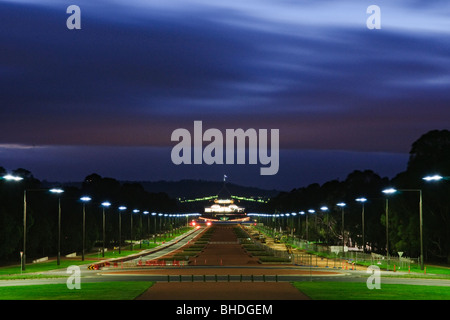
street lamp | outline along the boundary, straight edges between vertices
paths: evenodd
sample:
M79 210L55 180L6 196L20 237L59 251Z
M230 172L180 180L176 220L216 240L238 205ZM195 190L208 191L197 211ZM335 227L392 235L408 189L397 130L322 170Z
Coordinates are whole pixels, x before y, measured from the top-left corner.
M305 240L308 241L308 217L306 213L304 212L306 211L300 211L299 214L301 215L305 215Z
M167 233L168 230L167 221L168 214L163 214L164 220L163 219L164 233L164 241L166 241Z
M315 240L317 241L317 215L315 215L314 218L315 218L314 221L314 225L316 236ZM308 212L308 213L313 214L317 212L313 209L309 209Z
M123 206L121 206L117 209L119 209L119 254L121 254L121 232L122 234L121 229L121 212L127 209L127 207Z
M418 192L419 194L419 225L420 231L419 229L420 235L420 262L421 270L424 270L424 260L423 249L423 203L422 190L420 189L398 189L391 188L391 189L384 190L383 192L390 194L396 193L397 191L404 192ZM433 176L431 180L428 181L435 181L440 180L444 177L437 176Z
M143 215L146 215L147 217L147 235L150 234L150 220L149 211L145 211L144 210Z
M154 243L156 243L156 217L157 213L153 212L151 214L154 218L154 236L153 234L154 239Z
M337 206L341 207L342 223L342 242L343 240L342 248L343 256L345 251L345 246L344 229L344 208L346 205L346 203L342 202L338 203L337 202Z
M364 225L365 221L364 219L365 207L365 203L367 200L366 198L362 197L355 199L356 201L361 203L362 205L362 215L361 213L362 219L362 239L363 249L363 253L365 253L365 229Z
M426 176L422 179L428 182L435 182L443 180L450 180L450 177L446 176L445 177L437 174L430 176ZM421 234L421 239L422 237L422 218L420 222ZM423 264L422 265L421 263L421 268L423 271ZM422 263L423 263L423 257L422 255L421 261L422 259ZM421 242L421 247L422 245L422 240Z
M57 264L59 267L60 263L60 253L61 233L61 199L59 195L58 200L58 241ZM64 192L64 190L58 188L54 188L49 190L51 193L58 194L58 195Z
M7 175L6 175L2 177L4 180L11 181L15 181L17 182L23 180L23 178L18 176L14 176L14 175L9 174Z
M328 241L329 243L329 217L328 213L329 209L327 206L324 206L320 207L320 209L322 212L327 213L326 215L327 221L325 236L326 236L326 244L327 246L329 245Z
M443 180L449 180L450 178L450 177L446 176L444 177L440 175L436 174L435 175L422 177L424 178L422 179L428 182L435 182ZM422 249L423 251L422 245L423 247L422 238L423 234L422 233L422 217L420 217L420 228L421 246L421 267L422 271L424 269L423 260L423 254Z
M86 203L92 200L91 198L87 196L84 196L79 199L83 202L82 219L83 228L82 233L82 261L86 260L85 259L85 207Z
M17 182L23 180L23 178L18 176L10 175L12 174L7 174L0 178L8 181L12 181ZM22 259L21 263L22 270L25 270L25 263L23 262L22 264L22 261L26 261L25 260L25 233L26 233L24 229L24 252L23 250L22 255L21 259ZM24 226L26 226L26 220L24 220Z
M102 207L103 227L103 238L102 253L102 257L104 257L105 249L105 242L106 237L105 228L105 208L109 208L107 207L111 206L111 203L107 201L101 203Z
M293 212L290 214L293 218L291 222L291 236L293 241L295 237L294 235L295 225L294 227L295 223L295 218L297 215L297 213L295 212Z
M34 191L50 191L53 193L61 193L65 192L61 189L24 189L23 206L23 250L22 255L21 270L25 272L26 252L26 241L27 215L27 192ZM59 222L60 220L60 205L59 206ZM19 181L21 180L14 179L13 180ZM58 265L59 263L59 258L58 260ZM59 248L59 243L58 246ZM59 257L59 252L58 255ZM60 200L59 203L60 204Z
M130 247L132 251L133 249L133 213L138 213L141 211L137 209L134 209L131 214L131 221L130 232L131 242L131 246Z
M386 252L388 264L389 264L390 260L389 247L388 225L389 219L388 220L389 207L389 201L388 197L386 197L385 202L385 213L386 233ZM397 190L393 188L387 188L389 189L384 189L382 192L387 195L390 195L396 192L397 192Z

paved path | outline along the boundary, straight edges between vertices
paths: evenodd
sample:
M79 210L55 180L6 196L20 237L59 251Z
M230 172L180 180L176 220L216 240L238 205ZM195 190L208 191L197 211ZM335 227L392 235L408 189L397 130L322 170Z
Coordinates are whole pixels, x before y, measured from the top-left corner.
M185 282L180 283L170 282L158 282L143 294L136 299L139 300L310 300L307 296L287 282L280 283L270 282L255 282L251 283L247 282L197 282L193 283Z

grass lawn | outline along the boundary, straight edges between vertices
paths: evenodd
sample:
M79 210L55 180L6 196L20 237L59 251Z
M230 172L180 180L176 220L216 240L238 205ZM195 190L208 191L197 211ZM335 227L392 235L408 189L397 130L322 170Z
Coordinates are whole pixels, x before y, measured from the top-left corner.
M0 288L0 300L132 300L144 292L153 285L153 282L135 281L128 282L110 282L88 283L81 283L81 289L69 290L65 284L34 285L28 286L10 286Z
M142 248L139 248L139 245L135 246L133 246L133 250L126 249L122 249L120 255L118 251L119 250L116 250L106 251L104 256L103 258L101 253L91 253L87 255L86 254L86 258L95 260L95 261L107 259L113 259L118 258L125 257L129 255L137 254L142 251L145 250L157 247L160 244L153 244L153 243L149 245L142 245Z
M294 282L293 285L302 292L314 300L450 300L450 287L440 286L405 285L401 284L381 284L381 289L368 289L365 282L360 283L352 282L347 283L343 282L308 282Z
M79 260L69 260L61 259L59 267L56 261L52 261L33 264L27 264L24 272L21 272L21 265L14 266L2 267L0 269L0 281L2 278L2 276L12 275L16 275L20 276L22 273L25 275L29 273L42 272L59 269L66 268L72 265L76 265L89 264L98 260L87 260L83 261Z

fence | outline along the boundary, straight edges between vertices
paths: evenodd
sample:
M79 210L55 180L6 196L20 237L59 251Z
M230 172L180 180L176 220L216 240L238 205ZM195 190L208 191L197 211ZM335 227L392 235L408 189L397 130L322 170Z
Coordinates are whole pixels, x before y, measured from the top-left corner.
M160 278L169 282L229 282L271 282L288 281L290 280L285 277L277 275L267 275L263 274L259 275L242 275L244 274L236 275L216 275L205 275L167 275Z
M412 268L417 268L419 264L419 258L415 258L394 256L384 256L379 254L369 253L364 253L360 251L351 250L343 252L341 246L337 247L331 247L309 242L301 239L292 238L286 243L287 247L292 246L308 252L308 254L294 254L287 251L289 250L277 250L257 241L253 241L253 244L259 247L259 249L264 250L274 256L290 259L291 263L296 265L320 267L333 268L338 268L354 270L359 265L367 266L372 265L377 265L383 269L398 271L408 271Z

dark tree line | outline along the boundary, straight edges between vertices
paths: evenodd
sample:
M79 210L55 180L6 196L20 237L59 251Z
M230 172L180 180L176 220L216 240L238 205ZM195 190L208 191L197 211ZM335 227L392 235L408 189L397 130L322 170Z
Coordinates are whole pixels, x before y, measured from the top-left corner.
M422 190L423 198L423 240L425 260L450 262L450 181L446 178L438 182L427 182L422 178L431 174L439 174L444 177L450 177L450 132L446 130L434 130L425 134L413 143L406 170L393 178L381 177L371 170L351 172L344 181L332 180L321 185L315 184L281 193L270 202L268 210L282 212L298 212L302 210L315 209L320 223L317 228L309 228L309 239L338 244L341 240L341 209L335 205L339 202L346 202L344 221L346 244L356 244L362 248L362 205L354 200L360 196L368 199L364 206L365 212L365 243L373 252L386 254L386 217L385 213L386 197L381 191L387 187L393 187L399 190ZM403 251L405 256L416 257L420 256L419 209L419 192L401 191L388 197L388 237L390 255ZM330 210L326 213L320 212L319 207L327 204ZM303 231L297 228L296 233L300 235Z
M101 202L108 201L112 203L112 207L106 210L106 244L111 245L118 244L118 231L119 215L117 207L124 204L129 210L122 214L122 241L131 237L131 220L130 213L132 209L146 210L150 212L165 213L176 212L179 208L176 200L163 193L148 193L139 183L122 183L112 178L102 177L97 174L91 174L85 178L81 187L63 187L64 193L60 195L61 207L61 255L82 251L82 202L79 200L81 196L88 195L93 199L86 204L86 249L90 250L102 240L103 227ZM24 178L19 182L0 180L0 263L15 262L20 261L20 253L23 247L23 220L24 190L27 189L27 260L55 255L57 251L58 221L58 196L49 192L46 184L33 177L32 173L24 169L18 169L8 173ZM155 230L155 218L140 214L133 217L133 239L141 239ZM0 167L0 176L7 174L4 168Z
M434 130L423 135L412 146L406 170L392 179L382 177L370 170L351 172L344 181L332 180L321 185L316 183L287 192L282 192L261 209L270 212L298 212L302 210L315 209L317 213L314 219L315 228L309 228L309 239L339 245L342 225L340 208L335 205L339 202L345 202L345 239L347 244L362 246L362 233L361 204L354 200L359 197L367 198L365 205L365 243L373 252L385 253L386 243L385 207L386 197L381 191L388 186L400 189L420 189L423 193L423 228L425 261L450 261L450 180L445 179L439 182L427 182L422 179L426 175L438 173L445 177L450 177L450 132L446 130ZM114 208L107 209L106 242L110 245L118 242L118 217L117 206L124 205L129 209L122 219L122 239L129 239L131 225L130 210L135 208L152 212L175 212L184 210L177 201L164 193L149 193L138 183L122 183L114 179L92 174L87 176L80 187L64 187L65 191L61 197L62 218L61 229L61 254L80 252L82 245L82 204L79 200L82 195L89 195L93 200L86 205L86 250L95 246L97 241L102 240L102 210L100 203L106 200L112 202ZM23 245L23 195L25 189L33 191L27 192L27 259L56 255L57 247L58 196L48 193L48 186L33 177L32 173L24 169L17 169L10 173L24 178L19 182L0 180L0 262L17 262ZM389 250L392 255L402 250L405 256L418 257L420 252L418 194L414 192L401 192L389 197ZM134 239L138 239L154 229L154 220L139 216L133 220ZM319 208L325 204L330 210L326 213L321 213ZM303 229L296 227L295 233L302 236ZM0 176L7 174L4 168L0 168Z

